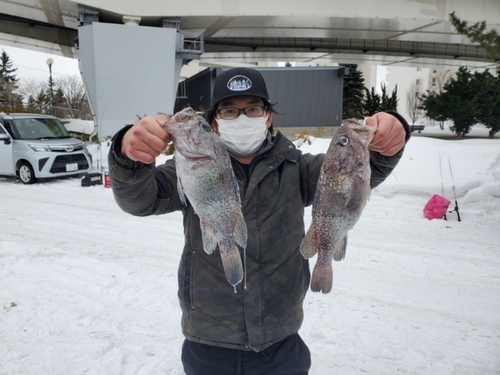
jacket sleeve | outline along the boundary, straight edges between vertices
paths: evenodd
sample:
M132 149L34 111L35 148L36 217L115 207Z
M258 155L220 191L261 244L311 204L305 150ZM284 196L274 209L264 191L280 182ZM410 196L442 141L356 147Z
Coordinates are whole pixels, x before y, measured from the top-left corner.
M385 156L379 153L374 151L370 151L371 180L370 185L372 189L382 183L392 172L398 163L402 156L404 151L404 147L393 156ZM410 138L411 134L410 126L402 116L395 112L389 111L385 111L398 119L402 124L406 132L406 136L405 140L407 143Z
M114 198L120 208L127 213L137 216L157 215L175 211L183 208L176 188L177 180L174 160L168 160L165 164L155 167L155 163L147 164L133 161L120 154L122 137L131 126L122 129L114 136L108 156L108 164Z
M300 164L300 179L302 198L305 206L309 206L313 204L315 193L319 179L321 168L325 158L325 154L318 154L314 155L308 153L301 155Z

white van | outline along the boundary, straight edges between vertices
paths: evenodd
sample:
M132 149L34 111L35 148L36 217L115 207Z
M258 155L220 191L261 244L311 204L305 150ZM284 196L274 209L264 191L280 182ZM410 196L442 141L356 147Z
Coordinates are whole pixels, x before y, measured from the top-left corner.
M0 175L11 176L17 176L25 184L33 184L40 178L51 178L84 174L92 169L92 158L86 147L85 143L71 136L60 120L53 116L36 114L10 114L0 113Z

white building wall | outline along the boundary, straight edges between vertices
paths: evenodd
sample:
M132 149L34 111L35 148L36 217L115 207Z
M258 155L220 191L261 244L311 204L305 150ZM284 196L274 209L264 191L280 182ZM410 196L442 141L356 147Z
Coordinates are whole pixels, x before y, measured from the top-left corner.
M425 68L403 67L389 66L387 69L386 83L387 89L387 93L389 96L397 85L398 101L397 112L410 122L410 115L409 117L406 101L406 96L411 87L412 83L418 79L424 92L428 88L429 69Z
M367 89L371 90L372 86L376 88L377 84L377 66L375 65L369 65L367 64L361 65L362 64L358 65L358 69L362 72L364 80L364 84Z

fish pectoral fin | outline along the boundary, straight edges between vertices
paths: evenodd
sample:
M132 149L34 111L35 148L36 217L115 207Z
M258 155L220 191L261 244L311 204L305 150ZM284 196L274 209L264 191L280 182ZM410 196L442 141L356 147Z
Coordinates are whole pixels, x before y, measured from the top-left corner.
M205 222L200 219L200 227L201 231L204 250L207 254L212 254L216 248L217 246L217 240L212 230Z
M355 178L352 183L352 186L346 201L345 206L346 210L350 213L360 213L366 204L370 195L371 190L369 184L368 184L360 178Z
M336 261L340 261L344 259L345 258L347 242L347 234L342 240L334 251L333 255L333 259Z

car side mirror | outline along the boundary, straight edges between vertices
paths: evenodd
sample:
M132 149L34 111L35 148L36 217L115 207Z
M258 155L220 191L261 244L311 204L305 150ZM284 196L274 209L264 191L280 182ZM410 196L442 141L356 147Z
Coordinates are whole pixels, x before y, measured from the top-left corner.
M0 135L0 141L2 141L7 145L11 143L11 139L9 135L4 133L3 133L1 134Z

